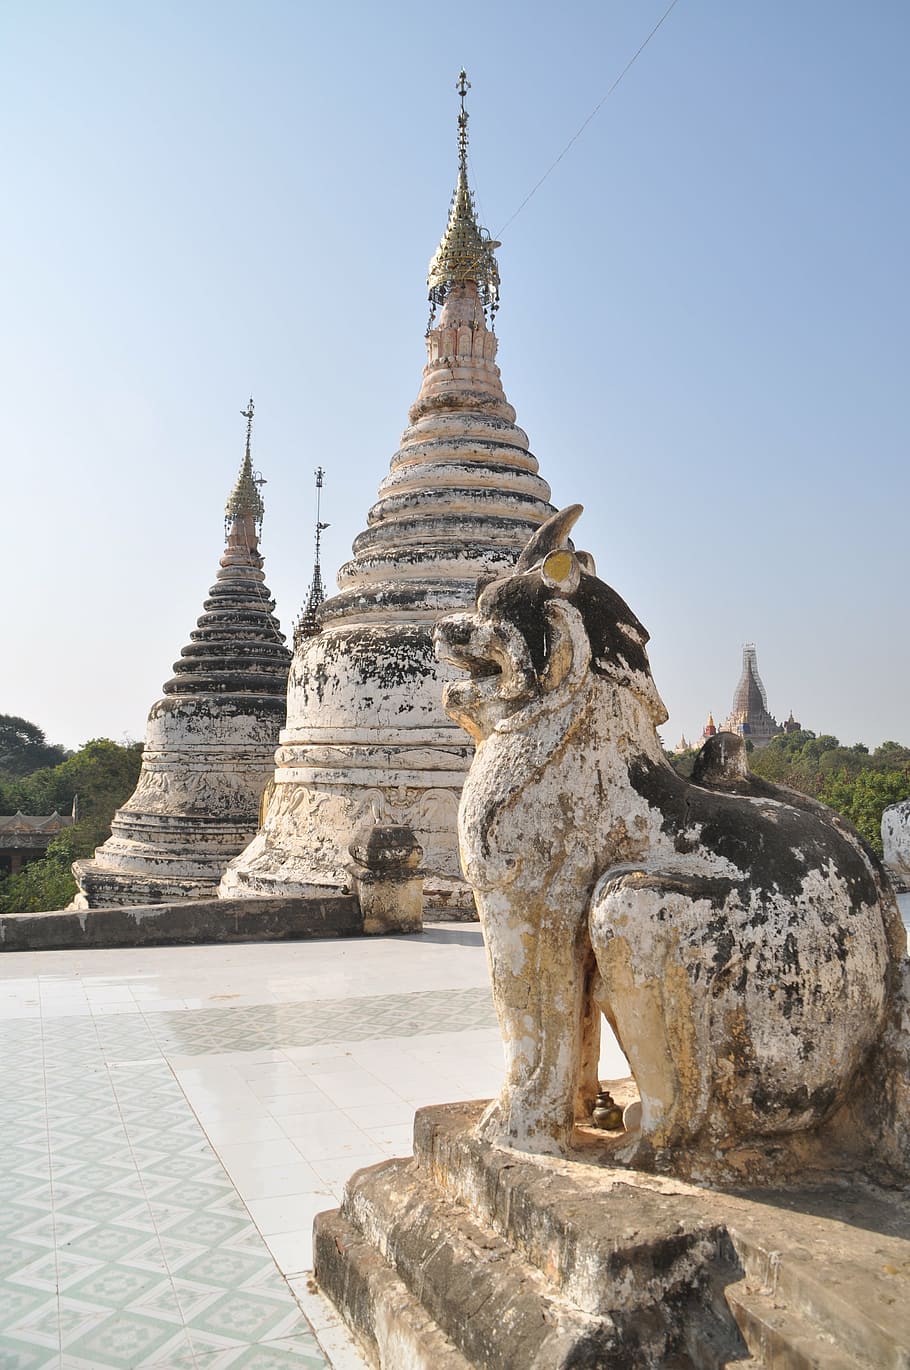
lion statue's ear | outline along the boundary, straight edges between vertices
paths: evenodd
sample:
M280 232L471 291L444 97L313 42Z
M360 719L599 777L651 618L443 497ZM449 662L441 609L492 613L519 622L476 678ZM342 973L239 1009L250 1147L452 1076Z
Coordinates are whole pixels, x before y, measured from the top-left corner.
M561 596L567 597L574 593L580 583L581 571L579 563L574 553L567 549L563 548L549 553L542 562L540 572L543 583Z
M595 560L592 554L586 551L576 551L575 555L577 560L583 571L592 576L596 576L596 569Z
M516 562L515 571L520 574L532 569L550 552L566 547L571 529L583 511L583 506L575 504L553 514L534 532Z
M565 686L572 692L580 686L588 674L591 659L590 644L581 614L573 605L561 599L549 601L545 610L547 625L547 658L545 666L538 679L544 695L548 695L561 686Z

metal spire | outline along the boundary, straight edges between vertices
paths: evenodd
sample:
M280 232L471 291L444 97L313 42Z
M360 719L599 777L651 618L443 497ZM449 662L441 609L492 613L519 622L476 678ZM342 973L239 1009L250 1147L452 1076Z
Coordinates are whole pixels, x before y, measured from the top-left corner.
M300 646L301 642L315 635L319 630L318 609L326 597L321 572L321 535L331 524L321 521L321 495L324 478L324 470L320 465L315 472L316 505L315 540L315 557L313 573L306 603L295 626L294 633L294 645L296 650Z
M225 525L227 534L236 519L250 515L254 520L257 539L260 534L264 510L261 488L265 481L261 475L253 470L251 458L251 439L254 402L251 395L247 409L239 412L247 419L246 441L245 450L239 475L228 499L225 510Z
M242 416L247 419L246 448L246 455L250 455L252 423L254 412L254 401L251 394L248 403L248 407L245 411L240 411Z
M468 116L465 106L465 98L467 91L471 88L471 84L467 79L466 72L462 68L456 88L460 96L461 104L458 123L459 172L467 178Z
M467 161L469 116L465 106L465 96L471 87L465 72L461 70L456 88L460 98L460 108L458 116L458 174L446 230L428 269L428 292L431 305L431 326L436 308L442 305L451 288L455 285L471 282L477 285L481 301L492 322L498 307L499 293L499 273L493 250L501 245L478 225L473 195L468 184Z

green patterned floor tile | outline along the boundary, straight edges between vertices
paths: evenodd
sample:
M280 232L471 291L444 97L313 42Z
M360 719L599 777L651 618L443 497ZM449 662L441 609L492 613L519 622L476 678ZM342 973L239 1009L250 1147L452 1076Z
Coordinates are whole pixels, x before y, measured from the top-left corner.
M185 1242L195 1243L204 1247L218 1246L237 1236L252 1226L248 1217L242 1218L229 1215L196 1210L198 1211L181 1214L166 1228L169 1239Z
M182 1327L172 1325L161 1320L125 1310L106 1318L85 1334L64 1342L62 1363L66 1370L138 1370L142 1367L174 1364L178 1357L186 1357L189 1342Z
M0 1288L0 1345L9 1328L16 1326L29 1316L36 1315L39 1309L46 1306L56 1312L56 1293L51 1290L26 1287L18 1287L10 1283L4 1283Z
M195 1347L194 1333L202 1333L215 1340L223 1337L225 1346L231 1342L254 1343L302 1333L309 1330L306 1322L295 1301L289 1294L284 1297L250 1291L236 1290L217 1298L203 1313L193 1317L188 1329Z
M86 1220L95 1223L110 1223L120 1219L127 1223L131 1217L135 1216L140 1220L147 1218L148 1206L144 1198L137 1199L135 1195L122 1194L111 1190L100 1189L94 1192L82 1193L78 1198L71 1198L57 1207L58 1215Z
M47 1253L47 1244L37 1243L17 1237L0 1237L0 1269L5 1279L11 1278L20 1270L31 1265ZM54 1250L52 1241L49 1249Z
M76 1257L96 1260L100 1262L127 1262L135 1264L141 1251L151 1245L148 1231L133 1230L115 1225L95 1225L65 1245L66 1249Z
M310 1335L285 1339L267 1344L246 1348L230 1361L226 1360L218 1365L218 1370L295 1370L310 1370L322 1370L327 1364L314 1336ZM199 1370L209 1370L200 1361Z
M193 1261L191 1272L192 1280L211 1293L226 1290L241 1289L244 1285L262 1280L263 1276L270 1278L277 1273L272 1258L265 1247L261 1246L259 1250L240 1250L229 1247L223 1247L203 1253Z
M173 1299L173 1292L170 1281L163 1268L159 1271L145 1270L137 1267L117 1264L108 1264L98 1267L67 1286L66 1297L79 1302L86 1302L113 1309L140 1303L143 1297L165 1286Z
M59 1370L60 1360L58 1351L31 1345L14 1337L4 1337L0 1345L0 1370Z

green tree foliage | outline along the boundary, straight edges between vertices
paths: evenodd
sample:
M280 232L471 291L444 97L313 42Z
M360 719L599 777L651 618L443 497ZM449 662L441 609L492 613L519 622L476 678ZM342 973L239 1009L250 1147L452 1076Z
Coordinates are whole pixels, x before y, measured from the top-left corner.
M910 797L910 766L903 769L877 770L867 769L850 778L846 773L829 778L822 787L819 798L848 819L878 854L882 855L881 822L884 809L890 805Z
M136 787L141 761L141 744L120 745L108 739L95 739L57 766L41 769L5 787L4 802L13 805L4 811L42 814L71 812L74 796L79 795L79 821L53 839L44 858L28 864L18 875L0 878L0 912L32 912L65 907L77 892L70 868L73 860L89 856L109 836L112 817Z
M37 725L17 716L0 714L0 777L4 778L25 776L41 767L54 767L66 758L67 751L62 745L48 743L44 731Z

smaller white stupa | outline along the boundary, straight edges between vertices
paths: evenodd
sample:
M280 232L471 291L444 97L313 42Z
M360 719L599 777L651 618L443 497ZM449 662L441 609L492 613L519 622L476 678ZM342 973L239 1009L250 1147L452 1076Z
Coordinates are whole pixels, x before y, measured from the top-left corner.
M265 581L259 543L264 508L260 488L262 481L253 471L251 456L253 400L243 414L247 421L246 447L240 473L226 505L226 543L214 586L163 695L149 713L141 772L135 792L114 817L111 837L87 860L75 861L73 869L79 888L75 907L91 908L152 903L214 894L227 861L244 848L257 830L262 792L271 778L274 749L285 717L287 676L290 658Z

